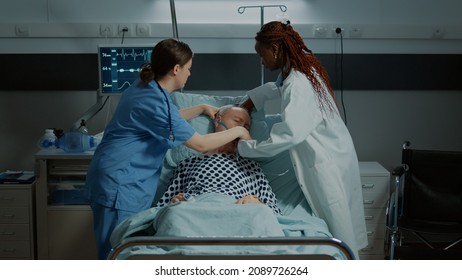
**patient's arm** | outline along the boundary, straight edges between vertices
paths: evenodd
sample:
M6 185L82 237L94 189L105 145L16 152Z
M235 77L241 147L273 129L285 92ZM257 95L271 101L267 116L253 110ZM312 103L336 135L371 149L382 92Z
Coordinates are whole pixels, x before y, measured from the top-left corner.
M236 203L237 204L243 204L258 203L262 203L258 198L257 196L253 195L248 195L237 200ZM186 194L182 193L180 193L176 195L171 199L171 203L177 203L183 201L187 201L184 196Z
M237 200L236 204L241 204L258 203L262 203L258 198L257 196L253 195L250 195L243 197Z
M186 199L184 197L185 194L183 193L179 193L172 198L170 203L176 203L182 201L186 201Z

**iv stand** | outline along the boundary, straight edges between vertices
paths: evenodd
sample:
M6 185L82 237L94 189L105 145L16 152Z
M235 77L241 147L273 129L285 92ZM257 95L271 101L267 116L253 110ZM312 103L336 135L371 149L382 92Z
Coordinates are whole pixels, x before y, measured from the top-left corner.
M170 0L170 6L172 22L173 33L173 37L176 39L179 39L178 32L177 21L176 16L175 5L174 0Z
M266 8L275 7L279 8L282 12L286 12L287 11L287 7L284 5L259 5L255 6L242 6L238 7L238 12L239 14L243 14L247 8L260 8L260 27L263 26L264 22L264 9ZM264 65L261 65L261 83L263 86L264 82Z

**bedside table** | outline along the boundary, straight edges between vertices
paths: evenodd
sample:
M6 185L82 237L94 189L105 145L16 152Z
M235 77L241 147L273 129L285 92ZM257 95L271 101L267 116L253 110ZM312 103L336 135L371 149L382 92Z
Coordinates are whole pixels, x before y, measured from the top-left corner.
M0 184L0 259L35 259L35 197L35 183L30 184Z
M363 201L368 239L368 246L359 251L360 259L374 259L383 260L385 256L384 249L384 241L386 221L386 206L389 195L390 187L390 172L377 162L372 161L368 162L359 162L360 173L362 186Z

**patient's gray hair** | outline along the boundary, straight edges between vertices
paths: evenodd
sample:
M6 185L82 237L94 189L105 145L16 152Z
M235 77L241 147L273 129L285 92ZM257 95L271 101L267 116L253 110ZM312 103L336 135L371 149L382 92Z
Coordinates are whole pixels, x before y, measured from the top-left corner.
M217 116L223 116L224 112L225 113L232 108L236 107L240 107L232 104L228 104L230 105L225 105L219 108L218 113L217 111Z

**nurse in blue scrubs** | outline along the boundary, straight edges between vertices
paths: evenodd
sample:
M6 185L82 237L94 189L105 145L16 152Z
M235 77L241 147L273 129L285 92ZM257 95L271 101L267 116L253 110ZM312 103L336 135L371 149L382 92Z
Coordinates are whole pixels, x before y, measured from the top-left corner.
M244 127L238 126L225 131L203 135L197 133L187 121L201 114L205 114L213 118L219 109L208 105L200 105L180 110L173 104L170 95L173 91L183 88L191 72L193 52L186 43L173 39L167 39L158 43L153 49L150 62L142 66L139 79L132 84L122 95L112 119L105 129L103 138L95 152L87 173L86 185L93 214L94 227L99 259L106 259L111 249L109 238L115 226L125 219L138 212L150 208L155 195L163 163L167 150L182 144L197 151L204 152L217 148L236 139L250 139L249 133Z

